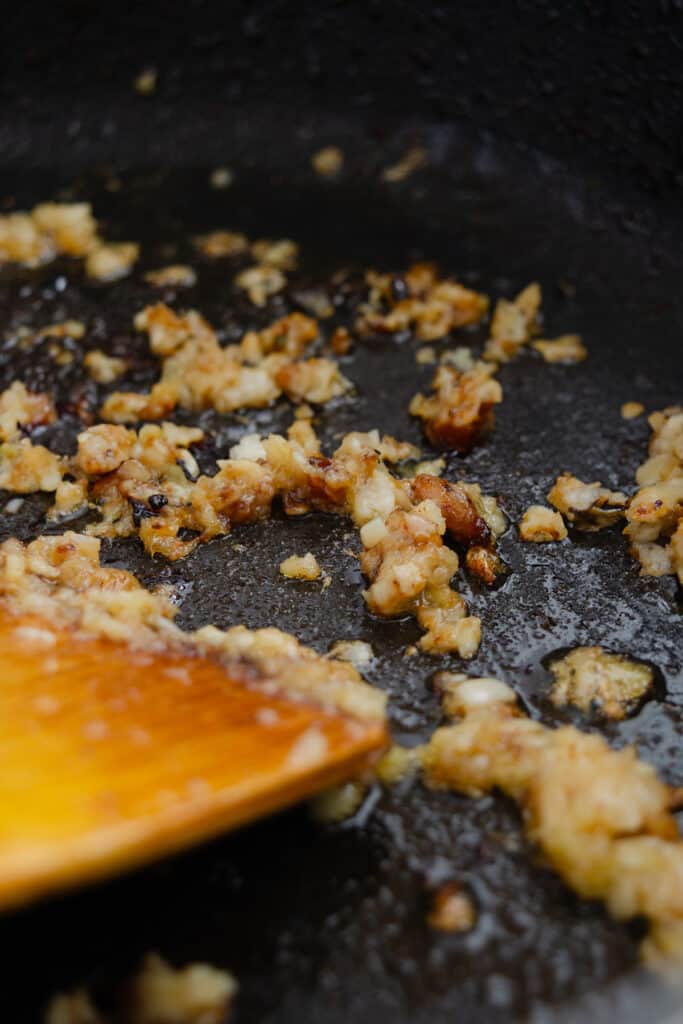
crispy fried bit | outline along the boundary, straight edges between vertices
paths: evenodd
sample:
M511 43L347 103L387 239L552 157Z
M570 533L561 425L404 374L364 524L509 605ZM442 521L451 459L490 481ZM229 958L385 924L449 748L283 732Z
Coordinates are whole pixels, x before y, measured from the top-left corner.
M182 968L174 968L156 954L148 954L139 973L132 982L130 993L130 1017L132 1024L225 1024L233 998L236 994L238 986L233 976L226 971L201 963L191 964Z
M506 571L505 565L496 551L489 547L484 547L475 545L466 551L465 564L468 571L490 586L494 584Z
M344 153L338 146L327 146L315 152L311 158L311 164L315 173L322 177L332 177L338 174L342 170L344 162Z
M625 655L608 653L599 647L577 647L559 659L552 660L549 666L555 678L549 699L557 706L573 705L587 714L593 707L604 717L620 720L637 710L642 700L654 686L654 674L649 665L629 659Z
M420 766L423 747L419 746L409 748L394 744L390 748L377 764L376 771L377 778L385 786L393 785L416 772Z
M196 273L191 266L182 264L173 264L148 272L143 276L146 282L156 287L192 287L196 282L197 278Z
M290 239L284 239L274 240L264 239L253 242L250 247L251 255L257 263L276 268L283 271L295 270L298 262L299 249L298 244Z
M628 499L625 494L604 488L599 481L588 484L565 472L557 478L548 496L548 500L563 516L566 520L584 531L598 531L611 525L624 517Z
M104 1024L103 1019L87 994L84 990L80 989L70 993L56 994L50 1001L45 1013L44 1024Z
M334 354L340 356L346 355L351 350L353 342L349 331L344 327L337 327L330 338L330 346Z
M502 386L494 378L495 366L478 361L472 369L462 373L446 365L439 366L431 383L435 393L428 397L418 394L410 402L410 413L422 420L425 432L430 442L437 448L465 452L470 450L484 430L490 427L493 421L493 407L502 401Z
M109 282L117 280L129 274L139 255L139 244L130 242L100 244L86 255L85 265L86 273L92 279L104 282Z
M438 507L444 519L446 528L457 541L467 546L486 544L491 540L491 531L479 511L473 499L467 492L464 485L447 481L431 475L418 475L410 482L414 500L418 503L427 499L433 501Z
M249 248L248 238L244 234L221 230L194 237L193 244L204 256L213 259L230 257L242 254Z
M654 953L682 955L681 928L683 921L683 845L670 809L672 789L659 781L652 766L639 760L633 748L613 751L601 737L566 727L555 730L524 717L511 700L491 694L491 700L478 702L462 701L458 708L462 721L436 731L423 754L423 767L430 782L476 796L498 787L523 807L527 832L562 879L584 899L604 899L611 914L619 920L644 915L653 929L644 951L654 959Z
M542 297L539 284L532 281L512 302L503 298L498 300L492 318L490 332L491 336L485 347L484 358L495 362L504 363L514 359L519 352L531 339L536 330Z
M630 420L636 418L642 415L645 410L644 406L641 402L635 401L628 401L621 406L621 415L623 419Z
M469 931L475 926L477 916L475 907L471 898L457 883L453 882L440 887L433 896L432 907L427 919L428 925L435 930L451 933L457 933Z
M584 361L589 353L578 334L567 334L552 340L537 340L532 343L532 347L541 354L545 362L552 364L573 364Z
M286 278L279 268L265 264L250 266L237 274L234 280L237 286L247 292L248 297L253 304L260 307L265 305L269 297L282 290L286 284Z
M443 337L456 328L481 322L488 310L488 297L466 288L454 280L439 280L433 264L420 263L414 265L402 276L369 271L365 276L370 289L367 303L360 307L360 314L356 324L359 333L393 333L413 329L418 341L433 341Z
M101 410L102 419L125 423L148 419L160 419L170 414L176 406L195 411L211 408L223 413L244 407L255 408L265 407L287 390L295 400L325 401L341 392L346 385L335 364L328 360L308 360L300 364L291 361L317 337L317 322L300 313L290 314L258 332L247 332L240 344L222 348L212 327L195 311L179 315L165 305L160 303L146 308L135 317L135 327L148 332L152 352L162 359L161 379L148 394L114 392L105 402Z
M351 387L347 379L340 373L338 365L330 359L322 358L311 358L306 360L288 363L280 368L275 375L275 380L278 387L294 402L305 402L313 404L323 404L345 393Z
M359 669L374 659L374 653L370 644L359 640L353 641L339 640L331 648L329 652L329 656L343 661L349 661Z
M248 665L250 682L369 720L383 721L386 698L382 693L365 683L351 664L323 657L298 643L297 639L276 629L250 630L240 625L224 632L210 625L190 634L181 630L171 622L177 610L165 592L150 593L127 571L99 566L100 541L94 537L68 532L58 536L44 536L26 545L13 538L0 545L0 604L7 613L18 616L35 615L47 623L147 649L193 651L216 660L240 676Z
M95 349L86 354L83 361L85 368L92 379L101 384L109 384L124 374L128 364L126 360L108 355L101 350Z
M433 681L434 689L441 699L443 711L446 716L454 718L467 713L470 709L494 703L516 704L516 695L508 685L493 677L475 677L464 674L444 671L436 674Z
M21 494L31 493L40 491L51 492L56 490L61 480L62 472L62 463L60 458L44 446L32 444L28 438L0 443L0 488Z
M401 182L406 179L422 167L427 163L427 152L422 146L413 146L400 158L398 162L384 169L381 175L383 181L390 183L396 183Z
M439 362L451 366L463 373L472 369L476 362L471 349L465 346L459 346L452 350L447 350L442 353Z
M312 581L318 579L323 574L318 561L310 551L303 556L292 555L280 563L279 570L282 575L288 578Z
M352 816L362 804L367 789L360 781L351 781L321 792L311 803L311 809L314 819L323 824L334 824L342 821Z
M541 505L532 505L524 513L519 525L519 534L522 541L537 543L545 543L564 540L567 536L567 530L561 515L556 511Z
M93 217L90 205L83 203L72 204L42 203L29 212L18 212L0 216L0 263L5 262L19 263L28 266L36 266L50 261L58 254L80 257L86 256L100 241L97 234L97 224Z
M631 553L641 562L641 574L657 576L668 574L677 574L679 581L683 583L683 408L675 406L653 414L648 418L652 432L649 447L649 457L638 469L636 480L640 488L632 499L626 512L627 524L624 532L631 542Z
M22 427L33 427L54 422L55 418L55 410L51 399L46 394L29 392L21 381L14 381L11 386L0 394L0 442L20 440Z

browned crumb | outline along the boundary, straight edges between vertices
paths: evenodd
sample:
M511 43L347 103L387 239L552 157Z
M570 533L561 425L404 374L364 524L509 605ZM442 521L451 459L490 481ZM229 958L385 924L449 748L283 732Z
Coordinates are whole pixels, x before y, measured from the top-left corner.
M139 247L137 243L126 242L118 243L103 243L92 249L86 257L85 264L86 274L92 279L104 282L109 282L117 280L129 274L139 255Z
M533 282L520 292L513 301L499 298L494 311L490 331L491 336L485 347L484 358L497 362L508 362L516 356L524 345L528 343L536 330L541 302L541 289L537 282Z
M537 543L544 543L564 540L567 536L567 530L561 515L556 511L541 505L532 505L524 513L519 525L519 534L522 541Z
M564 473L558 477L548 495L549 502L562 514L565 519L584 531L598 531L613 524L624 516L628 500L625 494L604 488L600 482L586 483L569 473Z
M192 287L196 282L196 274L193 268L187 265L179 264L173 264L156 270L147 272L144 276L146 282L156 287Z
M263 238L252 243L250 247L251 255L258 264L276 268L282 271L289 271L296 268L298 261L299 247L293 240L289 239L272 240Z
M440 887L433 896L432 907L427 919L429 926L435 930L452 933L458 933L471 930L476 922L476 909L470 896L457 883L453 882Z
M642 951L650 962L664 956L683 958L683 844L670 809L672 790L658 779L653 767L638 759L634 749L612 750L601 737L569 727L551 729L520 714L510 690L504 699L494 691L488 699L477 697L475 686L453 702L453 711L463 717L457 724L436 730L425 751L422 766L433 785L447 786L473 796L499 788L523 806L526 829L552 867L583 899L604 899L611 914L619 920L645 916L651 927Z
M245 235L224 230L218 230L203 235L197 236L193 240L195 247L205 256L209 258L222 258L235 256L243 253L249 248L249 242Z
M352 339L348 330L344 327L337 327L333 333L330 340L330 346L334 354L341 356L348 354L352 346Z
M279 570L282 575L291 579L298 579L310 581L319 579L322 574L322 570L314 555L310 551L303 556L292 555L280 563Z
M402 156L398 162L384 169L381 175L383 181L390 183L396 183L404 180L421 168L427 163L427 152L423 147L417 146L413 146Z
M552 661L549 666L554 677L554 681L550 696L556 706L574 705L586 714L594 706L607 718L619 720L636 710L640 702L654 684L654 672L648 665L630 659L623 655L609 653L599 647L578 647L563 656Z
M491 531L472 497L461 483L454 483L429 475L417 475L411 482L412 495L417 503L428 499L436 503L443 517L447 529L456 540L466 545L479 544L487 544L492 538Z
M155 92L157 85L157 80L158 76L157 69L153 67L146 67L136 77L134 81L135 90L141 95L146 96L151 95Z
M95 349L86 354L83 361L84 366L90 377L100 384L110 384L124 373L128 364L124 359L108 355L99 349Z
M657 576L675 573L683 583L683 408L674 406L652 414L648 419L652 430L649 447L649 457L637 471L636 480L640 488L632 499L626 512L627 525L624 531L631 544L631 551L640 562L642 574Z
M443 337L454 329L481 321L488 311L488 298L452 280L439 280L434 264L417 263L402 275L382 274L370 270L365 276L370 289L367 302L361 306L356 325L359 333L366 335L373 332L393 333L413 328L418 341L432 341Z
M547 363L573 364L584 361L589 353L578 334L567 334L552 340L540 340L532 342L532 347L538 351Z
M233 976L226 971L201 963L191 964L182 968L174 968L156 954L149 954L145 959L141 970L132 983L130 993L130 1024L225 1024L233 1000L237 991L237 984Z
M505 566L497 552L491 548L476 545L469 548L466 553L465 564L468 571L476 576L489 586L495 583L506 571Z
M478 361L472 369L462 373L447 365L439 366L431 383L435 393L427 397L417 394L410 403L410 413L423 420L425 432L431 443L437 448L466 452L470 450L484 430L490 427L493 420L493 407L502 401L502 386L494 378L495 366Z
M621 415L623 419L630 420L636 418L642 415L645 410L644 406L641 402L635 401L628 401L621 406Z
M434 348L430 346L425 346L417 350L415 358L416 363L419 365L423 365L434 364L436 361L436 352Z
M286 279L281 270L276 267L264 264L249 267L237 274L234 280L237 286L247 292L248 297L253 304L260 307L265 305L268 298L283 289L286 284Z
M0 263L5 262L19 263L28 266L36 266L49 261L59 254L80 257L84 257L100 243L97 231L97 223L93 217L90 205L83 203L70 204L44 203L35 207L29 212L17 212L0 216Z
M423 748L419 746L409 748L394 744L381 758L376 768L376 776L382 784L387 786L395 784L418 770L420 766L422 752ZM416 649L412 652L417 653Z
M21 381L14 381L11 386L0 394L0 441L18 441L21 437L21 427L33 427L54 422L56 415L52 400L44 393L29 392Z
M344 161L344 152L337 146L332 145L323 148L314 153L311 159L311 164L317 175L324 177L332 177L338 174L343 167Z

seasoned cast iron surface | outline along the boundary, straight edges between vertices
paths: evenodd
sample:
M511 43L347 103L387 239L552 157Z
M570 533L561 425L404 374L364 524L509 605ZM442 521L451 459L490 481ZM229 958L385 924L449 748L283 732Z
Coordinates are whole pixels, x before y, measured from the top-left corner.
M302 807L162 864L0 919L6 1005L22 1001L12 1020L33 1020L50 992L84 983L106 1000L146 950L157 949L174 962L201 958L234 969L241 986L235 1022L505 1021L532 1014L535 1020L553 1020L577 999L591 998L581 1012L612 1017L634 1004L639 923L612 923L600 906L579 901L541 864L524 838L515 806L495 795L475 801L405 782L387 793L374 789L354 818L334 828L317 825ZM354 168L338 182L321 182L302 164L290 174L239 170L233 187L220 193L207 187L209 169L161 174L122 172L120 192L107 192L104 173L65 182L74 196L92 199L107 236L142 240L143 260L129 280L105 287L86 283L79 264L60 262L32 272L3 271L0 277L0 328L7 339L20 324L36 326L75 316L89 325L77 355L90 346L137 357L132 380L142 387L154 379L158 368L131 325L133 312L161 295L179 307L196 306L230 339L250 322L264 323L282 311L278 300L258 317L230 285L235 263L198 261L188 247L191 233L216 227L243 229L253 237L293 237L302 244L301 279L321 279L337 266L402 268L415 257L437 258L444 269L494 295L511 294L535 277L542 282L548 335L579 330L590 352L580 367L550 367L530 352L500 372L505 394L492 437L467 457L449 456L446 476L474 480L499 497L513 523L530 502L541 501L562 469L628 491L646 450L647 423L620 419L620 403L638 398L652 411L682 398L680 267L665 249L624 229L604 206L556 174L499 160L489 148L455 152L445 145L431 154L438 165L393 188ZM521 545L512 526L500 544L511 574L491 593L461 573L458 585L484 623L481 650L467 666L455 657L403 656L419 633L414 621L378 621L364 608L358 564L346 551L360 546L351 523L325 514L292 519L277 515L270 521L238 529L174 564L147 557L136 540L103 544L103 561L135 570L148 585L171 581L178 592L181 626L278 625L322 652L340 637L368 640L376 653L367 677L388 691L395 739L410 745L426 740L441 718L429 678L442 667L498 675L514 685L531 713L551 724L569 718L548 704L547 655L580 644L600 644L654 663L661 674L659 695L630 720L602 729L616 745L631 741L672 783L683 784L681 729L683 620L673 580L641 578L618 528L553 545ZM419 426L406 413L411 394L427 384L433 368L416 366L414 342L386 339L358 344L341 365L357 392L322 411L317 422L328 446L349 429L379 428L402 438L421 441ZM33 438L68 452L79 426L74 410L96 404L104 394L73 365L57 369L43 346L23 354L8 340L0 350L0 385L19 376L34 388L54 387L66 413L59 426L35 432ZM434 886L455 879L469 888L480 912L470 934L449 937L429 930L425 917ZM198 421L216 436L199 458L207 469L246 431L281 429L291 422L291 407L286 404L242 417L205 414ZM312 550L333 581L329 589L283 580L276 569L284 555ZM199 283L193 289L161 292L142 283L142 269L188 260L199 270ZM0 190L21 205L59 194L53 177L0 178ZM43 529L44 500L31 497L16 516L2 516L2 536L32 537ZM449 340L479 346L484 337L475 331ZM586 728L599 728L596 721L573 718Z

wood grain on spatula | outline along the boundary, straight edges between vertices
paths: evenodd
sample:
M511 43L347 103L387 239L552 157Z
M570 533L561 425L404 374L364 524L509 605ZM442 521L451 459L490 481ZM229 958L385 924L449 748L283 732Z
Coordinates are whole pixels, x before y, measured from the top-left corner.
M41 632L41 622L4 618L0 626L0 908L162 855L287 805L359 772L386 743L384 725L261 691L251 682L207 659L192 656L145 654L104 640L78 638L66 631Z

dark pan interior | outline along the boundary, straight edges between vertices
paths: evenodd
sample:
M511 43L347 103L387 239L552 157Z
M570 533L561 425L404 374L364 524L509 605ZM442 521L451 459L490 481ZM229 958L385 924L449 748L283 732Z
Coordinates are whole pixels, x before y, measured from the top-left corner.
M449 456L447 476L474 480L498 495L513 522L565 469L628 491L647 447L647 423L620 419L620 403L639 398L652 410L682 399L680 212L673 201L679 159L672 94L681 71L669 52L678 4L645 25L628 5L611 14L595 3L539 22L541 4L499 5L465 5L461 43L447 51L443 16L398 4L397 25L373 7L341 17L338 5L322 3L307 28L286 4L227 5L234 20L219 24L206 6L170 4L165 18L125 10L136 31L118 17L98 25L78 2L56 24L48 19L32 41L31 4L11 16L22 45L12 52L2 90L0 194L21 206L59 194L92 200L108 236L143 241L142 269L188 256L187 237L200 230L224 226L302 243L302 279L319 279L340 266L400 268L422 255L493 295L509 294L536 277L543 285L547 332L580 331L590 358L579 367L550 367L528 353L500 373L505 395L493 437L466 458ZM640 923L616 924L596 905L580 902L540 863L524 838L516 809L497 795L476 802L407 783L389 792L373 791L357 816L337 827L321 827L300 808L161 864L0 919L4 972L0 1002L15 1021L34 1020L51 991L86 984L106 1002L144 952L155 948L173 961L203 959L232 968L241 984L234 1022L464 1022L658 1019L676 999L636 969ZM499 675L515 685L532 714L554 724L563 718L548 704L545 656L561 648L596 643L652 662L661 673L659 695L627 722L602 729L615 744L631 742L673 783L682 784L683 620L673 581L641 578L618 529L546 547L520 544L512 528L500 545L512 573L491 593L461 575L460 588L484 623L483 645L467 671ZM367 676L389 691L393 735L409 745L427 738L441 717L428 681L437 668L463 668L457 658L403 657L418 632L413 622L380 622L365 611L357 563L344 550L358 545L349 523L320 515L244 527L173 565L145 557L136 541L104 546L105 561L132 568L149 584L173 581L181 600L181 625L278 625L322 651L340 637L370 640L377 656ZM131 328L132 314L153 296L139 274L106 289L85 283L77 265L56 262L40 271L0 275L0 330L76 317L91 325L83 345L136 355L135 382L149 382L156 371ZM358 345L341 364L358 391L320 414L319 427L328 445L348 429L378 428L417 442L421 435L406 406L432 372L415 364L413 343L388 340ZM230 274L220 265L201 265L198 285L174 301L199 308L229 337L254 316L230 287ZM37 388L53 384L62 403L76 392L99 397L72 366L58 370L40 350L24 358L7 345L0 350L1 387L18 376ZM465 937L430 932L425 920L431 889L452 878L470 887L479 908L479 924ZM216 441L203 454L208 467L246 430L280 429L291 421L285 404L247 418L203 416ZM327 591L278 579L277 564L293 551L313 550L334 581ZM428 148L430 166L399 186L380 183L378 171L416 141ZM343 145L348 161L340 181L322 182L309 170L310 153L329 141ZM18 515L2 518L2 535L33 536L43 528L43 501L31 498ZM150 59L168 70L157 101L132 94L131 77ZM44 441L70 451L79 422L66 416ZM232 188L218 193L207 185L210 170L221 163L235 170ZM641 44L658 57L665 82L642 69ZM570 102L562 87L562 74L585 75ZM373 23L379 35L374 66L367 35ZM105 185L113 167L124 187L113 194ZM185 48L181 6L194 17ZM590 33L593 24L603 33L604 53ZM482 335L461 337L476 348ZM465 91L468 74L482 81Z

